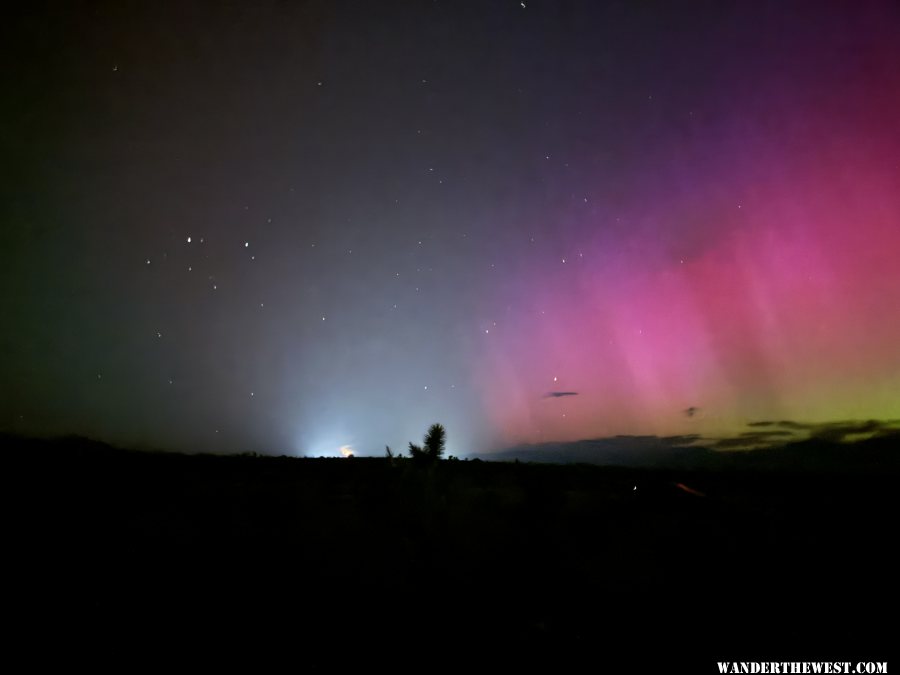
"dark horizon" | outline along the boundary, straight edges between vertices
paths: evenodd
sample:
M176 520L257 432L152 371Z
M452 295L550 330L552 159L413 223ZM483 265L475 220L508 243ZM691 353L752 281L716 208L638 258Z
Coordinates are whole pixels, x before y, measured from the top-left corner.
M498 448L484 452L474 451L457 455L445 454L444 459L493 461L498 462L533 462L545 464L591 464L603 467L660 468L721 471L726 472L745 469L828 471L860 470L871 471L892 471L900 468L900 421L852 420L827 424L806 424L787 420L755 422L747 425L751 428L783 427L773 431L748 431L728 438L704 438L698 435L669 436L625 435L561 442L545 442ZM147 446L115 446L98 439L71 434L52 436L19 436L0 433L8 442L31 441L128 451L199 454L224 456L299 457L293 453L278 448L218 452L201 449L185 450ZM300 455L299 458L386 458L383 447L380 452L363 453L347 452L328 455ZM396 458L409 457L404 447L391 454Z

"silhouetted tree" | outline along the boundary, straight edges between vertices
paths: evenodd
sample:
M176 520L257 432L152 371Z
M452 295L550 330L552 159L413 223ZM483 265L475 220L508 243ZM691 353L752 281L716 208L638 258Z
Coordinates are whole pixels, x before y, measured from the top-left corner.
M409 445L409 453L411 458L415 460L421 461L425 461L425 453L422 447L410 442Z
M432 461L436 461L442 458L445 450L446 436L445 428L440 423L434 423L429 429L424 439L424 451Z
M416 460L422 463L433 463L441 459L445 451L446 433L444 428L441 424L435 423L429 428L424 438L422 447L411 442L409 444L409 453L412 459Z
M391 450L390 446L386 445L385 447L386 455L385 453L386 458L391 459L395 458Z

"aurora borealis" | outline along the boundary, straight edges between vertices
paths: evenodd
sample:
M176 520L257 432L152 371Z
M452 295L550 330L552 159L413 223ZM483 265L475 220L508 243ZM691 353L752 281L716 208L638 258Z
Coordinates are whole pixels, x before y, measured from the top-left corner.
M597 438L620 434L730 436L759 420L835 421L900 418L900 8L894 3L516 2L273 2L147 7L92 2L21 10L7 48L11 102L1 114L5 167L0 233L2 338L0 426L27 434L78 433L114 442L164 448L309 454L382 454L385 444L402 448L436 420L448 427L448 452L459 455L520 443Z
M777 116L791 130L767 129L760 123L727 132L729 153L720 155L721 141L697 138L698 149L680 146L654 160L664 169L641 175L639 186L625 208L584 207L581 215L568 217L554 238L559 256L533 255L513 294L525 311L510 322L488 354L485 369L496 384L495 397L505 402L490 408L506 434L555 439L624 433L733 432L749 421L769 418L826 421L838 419L897 418L900 387L900 328L897 323L900 294L895 256L900 247L898 145L895 125L880 114L866 122L839 109L817 108L815 121L806 119L808 111L791 101L788 111ZM581 394L550 407L532 392L562 386ZM898 111L897 99L858 91L852 101L876 100L882 110Z

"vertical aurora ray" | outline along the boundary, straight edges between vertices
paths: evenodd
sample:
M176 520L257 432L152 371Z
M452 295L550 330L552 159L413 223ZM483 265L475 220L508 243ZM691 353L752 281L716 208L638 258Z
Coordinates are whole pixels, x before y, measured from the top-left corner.
M829 104L811 108L784 94L774 115L744 115L739 124L721 125L718 132L646 152L647 167L634 172L620 207L586 209L580 219L568 216L553 238L562 255L549 255L546 247L536 248L502 295L486 313L506 305L505 322L486 338L480 369L486 405L501 443L573 439L623 433L735 433L753 419L800 419L813 421L900 416L900 179L899 86L892 90L854 81L828 98ZM579 396L543 397L551 390L577 391ZM697 416L683 414L691 405L700 408Z

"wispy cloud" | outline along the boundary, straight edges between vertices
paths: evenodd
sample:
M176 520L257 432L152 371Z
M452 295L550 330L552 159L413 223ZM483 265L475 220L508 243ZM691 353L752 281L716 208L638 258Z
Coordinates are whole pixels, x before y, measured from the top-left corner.
M733 437L707 439L713 442L709 446L718 449L734 449L782 445L787 442L806 440L816 440L828 442L848 442L871 437L895 433L900 429L900 420L845 420L821 423L800 422L792 420L761 420L747 423L747 426L754 430L741 433Z

